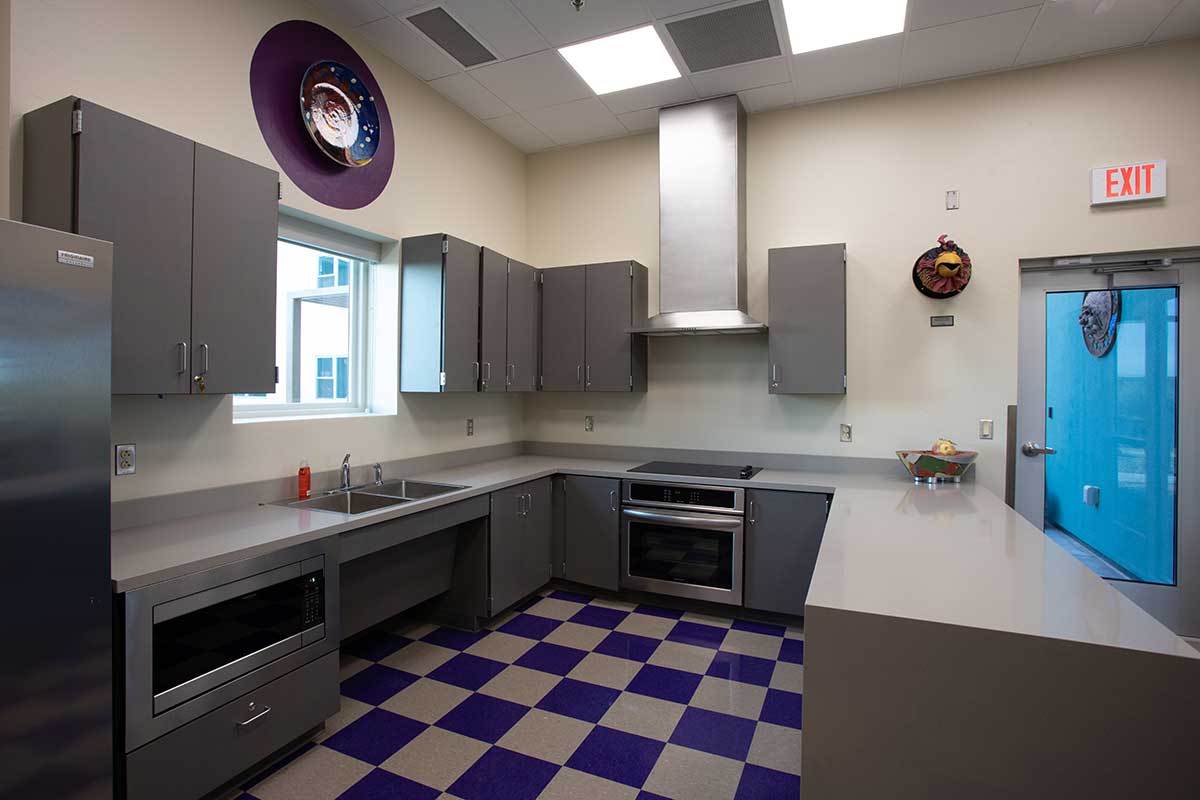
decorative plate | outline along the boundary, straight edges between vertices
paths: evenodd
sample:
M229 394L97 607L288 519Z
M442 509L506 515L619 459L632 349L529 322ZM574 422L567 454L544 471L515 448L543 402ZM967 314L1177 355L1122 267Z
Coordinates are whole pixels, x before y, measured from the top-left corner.
M380 125L374 97L352 69L336 61L323 60L310 65L302 80L300 102L304 124L310 136L324 154L338 163L348 167L361 167L367 165L374 156L379 146Z
M1078 321L1080 325L1085 346L1092 355L1098 358L1105 356L1111 349L1114 344L1121 312L1121 292L1117 290L1088 291L1084 296Z
M913 267L912 278L916 287L922 294L935 299L947 299L960 293L965 289L971 278L971 260L966 252L944 234L938 237L938 246L927 251L918 258Z

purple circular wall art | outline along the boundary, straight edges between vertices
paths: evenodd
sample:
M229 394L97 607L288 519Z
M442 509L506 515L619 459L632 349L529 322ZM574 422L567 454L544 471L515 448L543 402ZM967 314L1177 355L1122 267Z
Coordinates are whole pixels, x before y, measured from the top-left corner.
M250 89L257 122L268 146L283 172L304 192L321 203L343 209L356 209L367 205L379 196L390 178L394 157L394 137L386 102L371 71L350 45L330 30L309 21L295 20L277 24L263 36L253 54L250 69ZM337 163L320 151L305 127L298 102L305 74L313 63L325 60L338 62L350 68L369 90L378 113L378 146L369 163L357 168L347 167Z

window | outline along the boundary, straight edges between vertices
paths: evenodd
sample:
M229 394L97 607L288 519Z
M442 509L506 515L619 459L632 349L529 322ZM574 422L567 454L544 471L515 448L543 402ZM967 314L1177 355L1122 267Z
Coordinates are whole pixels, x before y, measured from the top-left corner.
M387 411L388 381L396 379L387 362L380 365L381 378L370 373L372 350L379 350L379 359L388 359L388 331L378 330L375 317L391 330L390 339L395 339L395 299L387 297L394 283L387 266L378 264L380 245L374 241L355 241L350 234L309 223L298 233L288 227L288 218L281 216L281 232L277 247L276 350L279 378L273 394L240 394L234 396L234 419L240 421L314 415L335 415ZM384 289L378 310L371 294L377 284Z

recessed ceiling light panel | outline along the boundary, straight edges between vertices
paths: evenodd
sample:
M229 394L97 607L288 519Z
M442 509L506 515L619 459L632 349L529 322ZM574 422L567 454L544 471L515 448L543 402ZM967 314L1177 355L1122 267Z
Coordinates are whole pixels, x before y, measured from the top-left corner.
M600 95L680 77L680 73L667 51L654 27L648 26L560 48L559 52L596 94Z
M797 54L898 33L904 30L907 0L782 0L793 53Z

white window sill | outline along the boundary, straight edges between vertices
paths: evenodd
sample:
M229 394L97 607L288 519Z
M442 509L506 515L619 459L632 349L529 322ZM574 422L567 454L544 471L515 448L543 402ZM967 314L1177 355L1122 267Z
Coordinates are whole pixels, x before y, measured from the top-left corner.
M354 410L350 411L320 411L315 410L306 412L272 414L268 412L263 415L247 416L239 416L235 413L232 421L234 425L272 422L314 421L319 420L394 416L397 412L389 411Z

